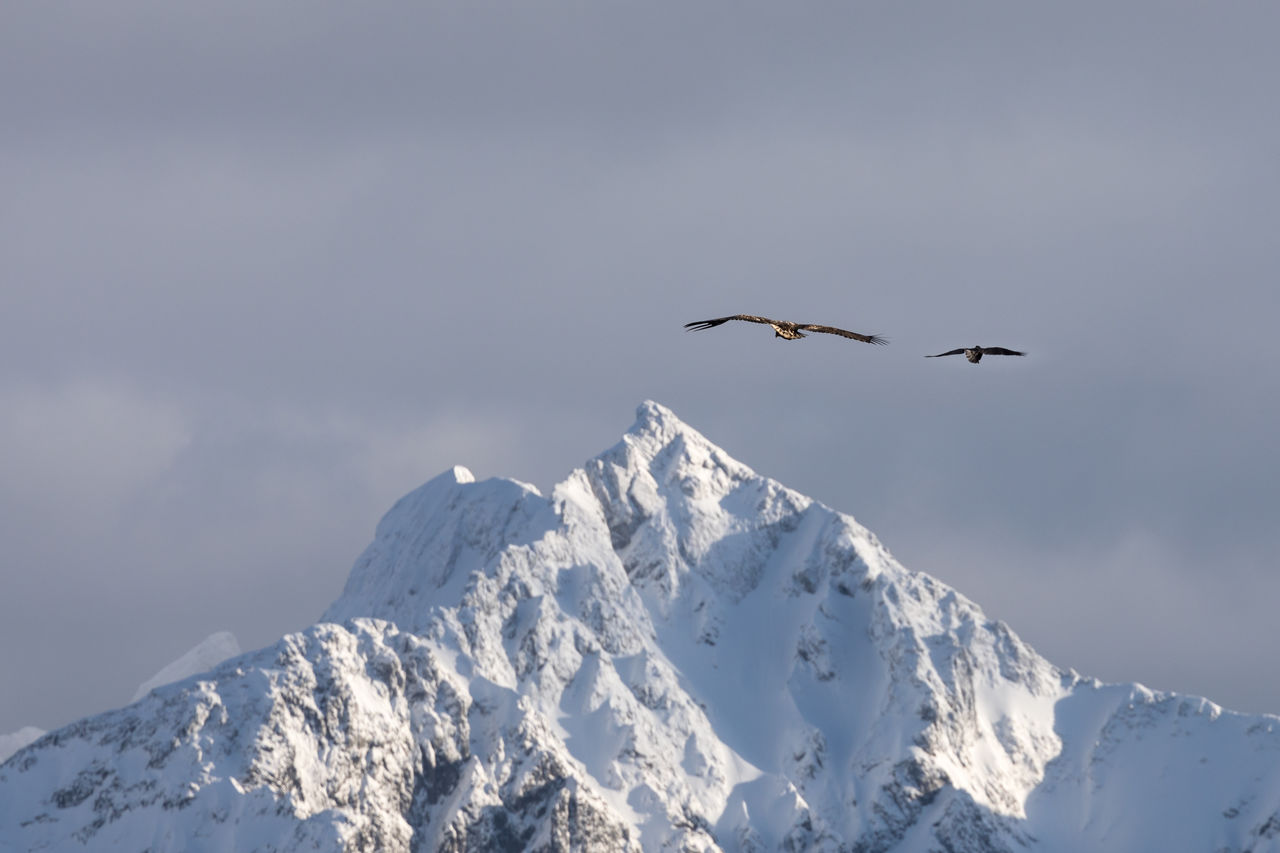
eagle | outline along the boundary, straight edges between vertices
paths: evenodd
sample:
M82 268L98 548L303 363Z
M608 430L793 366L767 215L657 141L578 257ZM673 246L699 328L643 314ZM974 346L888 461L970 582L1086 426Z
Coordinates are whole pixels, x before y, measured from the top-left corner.
M788 340L796 340L806 337L804 331L813 332L828 333L872 344L883 345L889 342L879 335L868 335L824 325L774 320L765 317L742 314L738 314L709 320L697 321L685 324L684 328L691 331L709 329L720 325L731 320L739 320L769 325L774 329L776 337Z
M984 355L995 355L1024 356L1025 353L1001 347L990 347L975 346L964 348L959 348L935 355L928 355L924 357L937 357L964 354L968 361L975 364L979 363Z

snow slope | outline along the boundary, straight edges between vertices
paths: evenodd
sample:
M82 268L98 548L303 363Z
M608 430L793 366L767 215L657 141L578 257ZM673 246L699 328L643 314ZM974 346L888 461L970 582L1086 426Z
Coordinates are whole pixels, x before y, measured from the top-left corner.
M157 687L187 678L209 670L228 658L241 654L241 649L234 635L226 631L220 631L209 636L183 655L163 668L139 686L130 702L135 702Z
M457 467L401 499L386 516L321 624L177 684L158 688L137 703L50 734L0 766L0 848L206 850L686 849L691 850L1280 850L1280 717L1233 715L1206 701L1124 685L1103 685L1055 667L950 587L899 566L873 535L849 518L750 471L656 403L644 403L625 438L544 495L510 479L479 482Z

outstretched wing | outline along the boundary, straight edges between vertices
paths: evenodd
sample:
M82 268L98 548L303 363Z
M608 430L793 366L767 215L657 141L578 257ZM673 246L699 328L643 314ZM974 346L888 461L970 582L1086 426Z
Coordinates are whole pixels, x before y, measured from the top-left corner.
M988 355L994 354L997 355L1024 356L1025 353L1001 347L983 347L983 354Z
M887 339L877 335L867 335L829 326L814 324L797 324L796 328L801 330L832 334L877 345L883 345L888 343Z
M685 324L684 328L688 330L701 330L713 328L731 320L739 320L771 325L776 322L768 318L751 315L739 314L710 320L698 321Z
M958 348L946 352L932 355L927 355L924 357L938 357L962 354L965 352L965 348Z

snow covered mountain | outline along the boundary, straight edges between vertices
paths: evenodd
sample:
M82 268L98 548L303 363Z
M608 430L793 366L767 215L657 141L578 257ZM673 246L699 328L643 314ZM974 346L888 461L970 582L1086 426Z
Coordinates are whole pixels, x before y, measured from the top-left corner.
M857 522L749 470L657 404L645 403L623 441L574 472L547 497L522 482L476 481L461 467L441 475L396 503L320 625L46 736L0 765L0 849L277 850L829 850L874 851L1280 850L1280 717L1236 715L1200 699L1093 681L1054 667L955 590L903 567Z

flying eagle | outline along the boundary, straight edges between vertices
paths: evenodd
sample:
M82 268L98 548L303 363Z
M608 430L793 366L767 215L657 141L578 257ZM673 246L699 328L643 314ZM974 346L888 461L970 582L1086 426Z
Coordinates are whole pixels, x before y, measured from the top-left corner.
M877 335L866 335L830 326L779 321L759 316L739 314L710 320L692 322L685 324L686 330L700 330L709 329L731 320L739 320L769 325L774 329L776 337L791 340L796 340L806 337L803 331L828 333L872 344L883 345L888 343L886 339Z
M964 354L968 361L975 364L979 363L984 355L997 355L1024 356L1025 353L1001 347L989 347L975 346L966 348L959 348L935 355L928 355L924 357L939 357L960 354Z

